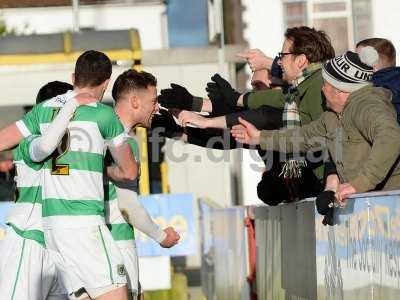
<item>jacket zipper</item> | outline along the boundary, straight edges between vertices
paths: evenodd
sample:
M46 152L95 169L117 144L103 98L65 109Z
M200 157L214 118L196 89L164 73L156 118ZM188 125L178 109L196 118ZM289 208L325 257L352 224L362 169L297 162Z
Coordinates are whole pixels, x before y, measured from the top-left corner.
M341 143L337 143L337 145L335 146L341 147L341 151L343 151L343 138L344 140L343 133L343 124L342 122L343 112L341 112L337 114L337 116L339 125L338 128L338 135L340 131L341 137ZM337 165L337 167L340 167L342 176L340 176L343 181L343 182L347 182L347 181L344 175L343 157L343 153L342 153L340 162L339 160L336 161ZM338 151L338 149L335 150ZM338 136L337 138L339 138Z

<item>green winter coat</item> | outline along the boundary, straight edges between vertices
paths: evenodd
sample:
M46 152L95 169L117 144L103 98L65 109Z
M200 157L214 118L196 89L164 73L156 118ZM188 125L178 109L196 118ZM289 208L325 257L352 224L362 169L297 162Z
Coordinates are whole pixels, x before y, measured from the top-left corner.
M326 102L322 90L323 79L322 78L321 70L318 70L300 84L298 87L299 94L296 100L299 109L301 126L305 125L315 120L317 120L326 109ZM254 109L264 105L270 106L283 109L285 96L281 89L274 89L272 90L267 90L252 92L246 95L244 99L244 105L250 109ZM313 170L315 175L322 181L324 172L324 165L317 165L317 167Z
M262 131L261 136L261 148L279 150L279 140L285 144L287 152L292 152L295 140L300 150L305 152L325 145L336 165L337 170L341 183L348 182L359 192L364 192L375 189L378 184L380 189L389 190L400 189L400 168L397 160L400 153L400 128L397 121L397 114L391 102L391 92L383 88L379 88L368 86L350 94L348 101L343 111L338 114L330 111L324 112L319 119L298 129L290 130Z

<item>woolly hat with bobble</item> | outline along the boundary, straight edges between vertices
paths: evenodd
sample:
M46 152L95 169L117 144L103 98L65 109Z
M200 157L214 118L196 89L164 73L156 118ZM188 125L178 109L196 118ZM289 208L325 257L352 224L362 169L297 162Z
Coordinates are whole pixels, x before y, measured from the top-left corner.
M373 72L373 65L377 63L379 57L377 51L373 48L368 46L361 49L360 56L356 53L349 51L326 62L323 66L322 71L322 75L325 80L339 90L346 92L353 92L365 86L370 84Z

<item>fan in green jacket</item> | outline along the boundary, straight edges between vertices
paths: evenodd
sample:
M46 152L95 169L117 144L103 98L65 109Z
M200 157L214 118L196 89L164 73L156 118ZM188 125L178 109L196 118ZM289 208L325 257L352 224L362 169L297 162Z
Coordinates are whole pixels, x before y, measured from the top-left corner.
M240 142L251 144L260 144L261 148L279 150L279 142L284 141L286 151L290 152L297 148L301 151L308 151L323 147L327 149L337 168L340 184L336 194L339 202L345 201L351 194L369 191L375 189L391 190L400 188L400 167L398 161L400 150L400 128L397 122L397 114L391 102L391 92L383 88L377 88L370 85L373 68L366 61L362 62L357 54L350 51L327 62L323 67L322 75L324 79L323 90L327 100L328 111L323 113L319 119L299 129L293 129L270 131L259 131L251 123L241 120L241 125L234 126L231 133Z

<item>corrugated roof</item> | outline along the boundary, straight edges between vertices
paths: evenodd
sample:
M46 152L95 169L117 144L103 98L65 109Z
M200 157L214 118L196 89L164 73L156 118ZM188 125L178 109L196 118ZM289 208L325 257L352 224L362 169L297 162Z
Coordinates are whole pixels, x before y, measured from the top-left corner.
M39 7L60 6L72 6L72 0L0 0L0 8L14 8L35 7ZM125 1L117 0L80 0L80 5L100 4L109 3L120 3Z
M72 6L72 0L0 0L0 8L17 8L40 7L44 7L65 6ZM150 3L162 3L162 0L80 0L78 4L83 5L108 4L122 4L120 3L129 4L134 4L143 3L141 4Z
M66 46L63 32L58 34L47 34L24 36L10 36L0 37L0 55L29 54L38 54L61 53L65 52ZM112 50L119 50L123 49L128 50L140 50L140 40L136 45L137 49L132 49L131 31L127 30L112 30L110 31L83 31L70 34L71 39L70 52L79 51L84 51L90 49L103 50L101 51Z

